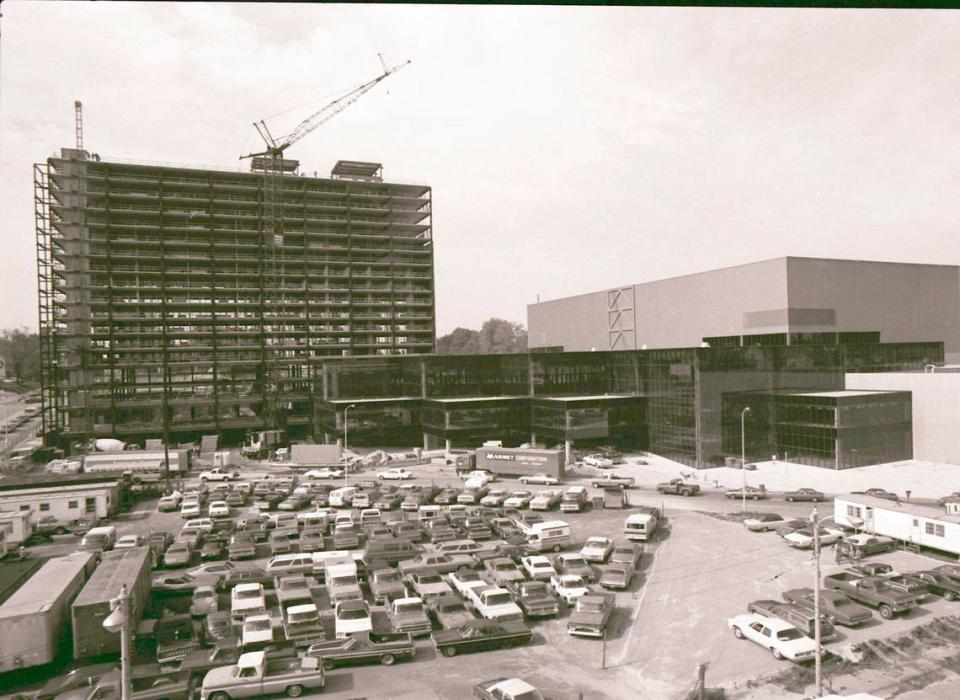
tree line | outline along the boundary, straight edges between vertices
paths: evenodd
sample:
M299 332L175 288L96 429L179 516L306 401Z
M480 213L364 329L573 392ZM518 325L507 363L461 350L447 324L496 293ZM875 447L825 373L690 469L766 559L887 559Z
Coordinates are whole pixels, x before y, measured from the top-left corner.
M497 318L491 318L484 322L479 331L460 327L448 334L437 338L436 349L437 354L496 354L526 352L527 347L527 332L523 325Z
M0 332L0 357L4 359L6 379L16 379L18 383L26 385L39 384L40 378L40 363L38 334L24 327L12 329L5 329Z

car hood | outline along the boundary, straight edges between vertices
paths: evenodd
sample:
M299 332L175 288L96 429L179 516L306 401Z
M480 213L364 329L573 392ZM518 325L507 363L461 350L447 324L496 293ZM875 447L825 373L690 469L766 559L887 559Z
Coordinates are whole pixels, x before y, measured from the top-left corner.
M601 624L605 617L605 613L601 611L595 612L581 611L576 609L570 614L569 622L573 624Z
M234 680L234 672L235 666L231 665L227 666L222 666L214 668L207 672L202 683L202 687L205 695L208 690L232 683Z

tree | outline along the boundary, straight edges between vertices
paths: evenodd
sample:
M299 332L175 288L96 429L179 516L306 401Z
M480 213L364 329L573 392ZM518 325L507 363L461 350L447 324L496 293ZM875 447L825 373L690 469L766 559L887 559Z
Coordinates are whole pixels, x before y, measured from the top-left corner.
M6 366L6 374L8 378L15 378L21 383L39 383L40 374L39 347L38 335L29 331L25 326L17 329L6 329L0 332L0 355L4 358Z
M484 322L479 331L458 327L451 333L437 339L436 350L438 354L498 354L524 352L527 348L527 333L522 325L497 318L491 318Z

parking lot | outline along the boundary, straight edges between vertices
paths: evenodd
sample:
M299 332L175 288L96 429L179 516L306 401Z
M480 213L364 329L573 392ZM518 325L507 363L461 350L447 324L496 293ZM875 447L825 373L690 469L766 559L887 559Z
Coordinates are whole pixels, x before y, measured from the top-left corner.
M708 685L736 688L757 677L776 672L788 665L750 642L735 640L726 619L744 612L751 600L777 598L787 589L814 586L814 570L811 552L789 548L776 533L751 533L738 521L723 518L741 511L741 501L725 499L721 490L705 485L705 493L699 497L660 496L647 485L629 491L630 503L660 507L666 517L655 540L645 544L640 572L628 589L616 594L616 607L603 640L572 637L565 628L570 613L564 605L558 618L527 622L535 634L531 643L517 650L490 651L447 658L439 656L428 638L416 641L416 660L389 667L374 665L335 669L328 674L325 698L464 698L475 683L499 676L519 676L538 686L549 698L681 698L694 686L698 664L708 663ZM857 642L892 635L957 610L960 605L936 598L905 617L883 622L875 615L873 621L857 629L842 628L827 648L839 651ZM623 522L631 510L592 508L583 513L543 514L548 519L558 518L570 523L574 551L591 535L605 535L622 542ZM155 501L145 501L113 521L120 534L144 534L160 529L176 534L184 522L179 513L157 513ZM412 483L463 486L451 467L424 465L409 468L417 474ZM775 512L788 517L808 517L812 506L773 499L747 503L750 511ZM900 550L882 558L903 572L927 567L938 562ZM34 549L37 555L66 553L76 548L76 538L67 534ZM266 473L282 474L286 471L260 465L242 468L241 478L251 482ZM823 575L843 569L833 562L833 550L826 549L822 558ZM512 491L525 488L511 478L491 485ZM347 478L346 483L376 478L373 468ZM264 565L270 556L266 545L260 544L255 564ZM591 471L583 470L566 483L589 483ZM626 474L639 474L646 467L634 464L616 470ZM384 514L390 521L417 515L394 510ZM321 609L329 605L321 587L315 599ZM385 625L385 613L374 608L375 623ZM234 518L250 515L250 507L233 511ZM832 503L819 504L822 516L830 514ZM533 486L535 493L547 487Z

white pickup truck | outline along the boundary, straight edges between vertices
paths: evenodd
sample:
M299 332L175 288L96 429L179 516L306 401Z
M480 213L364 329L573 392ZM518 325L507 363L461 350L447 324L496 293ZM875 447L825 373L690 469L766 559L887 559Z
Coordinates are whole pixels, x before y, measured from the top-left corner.
M202 482L213 481L227 481L234 480L239 478L239 472L235 470L232 471L218 467L213 469L201 472L199 476Z
M495 586L487 586L485 587L474 587L467 589L466 599L473 605L476 612L485 619L499 622L511 620L523 620L523 612L506 589Z
M283 693L290 697L300 697L306 690L322 689L325 681L319 659L313 657L275 658L268 659L264 651L243 653L235 665L214 668L207 672L202 683L201 700L227 700Z

